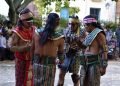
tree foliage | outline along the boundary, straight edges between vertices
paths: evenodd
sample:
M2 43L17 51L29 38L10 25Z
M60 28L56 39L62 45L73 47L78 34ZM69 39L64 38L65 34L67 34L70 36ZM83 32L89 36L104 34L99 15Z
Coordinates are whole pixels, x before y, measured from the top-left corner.
M105 24L106 28L111 29L113 31L115 31L117 27L117 24L114 22L105 22Z
M56 12L60 12L60 7L61 9L62 2L58 1L60 2L56 2L55 5L56 6L55 9Z
M70 5L70 2L66 0L65 2L64 0L64 4L62 8L62 2L58 2L60 1L56 2L56 8L57 10L55 11L59 12L61 12L59 11L63 8L68 8L69 12L69 15L72 15L79 12L80 11L79 7L72 7L68 6ZM74 1L75 1L76 0L74 0ZM57 5L57 3L58 3L58 4Z
M35 3L38 9L40 14L45 14L46 11L44 10L47 10L47 14L52 11L52 8L49 7L49 4L50 6L53 1L55 4L55 11L57 12L61 12L59 11L63 8L68 8L69 10L70 15L76 13L77 13L81 10L77 7L71 7L69 6L70 4L69 0L63 0L65 1L57 0L35 0ZM72 0L74 1L76 0Z
M81 10L79 8L75 7L70 7L69 10L69 14L72 15L79 12Z
M70 7L70 3L69 0L63 0L65 1L57 0L34 0L35 3L38 9L40 15L42 16L44 14L49 14L52 10L52 8L50 8L51 3L55 3L55 11L59 13L60 12L62 8L67 8L69 11L69 15L72 15L79 12L81 10L77 7ZM65 27L66 27L67 20L63 19L61 19L60 24L60 26ZM76 0L72 0L74 1ZM41 21L42 21L42 20L41 19Z
M34 25L38 27L38 28L42 26L42 22L41 19L43 18L34 18Z
M51 5L51 0L34 0L35 4L37 7L40 15L45 14L45 13L47 9L47 12L51 11L53 9L48 6Z
M5 0L9 7L9 11L8 16L10 20L13 24L15 24L18 17L19 12L23 9L32 1L34 0Z
M67 26L68 21L67 20L62 18L61 20L60 18L60 26L66 28L64 27L68 27Z

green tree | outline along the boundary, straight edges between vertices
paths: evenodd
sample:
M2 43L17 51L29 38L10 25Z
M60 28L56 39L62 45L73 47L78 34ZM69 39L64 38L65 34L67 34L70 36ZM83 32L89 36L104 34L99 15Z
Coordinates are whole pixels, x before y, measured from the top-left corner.
M55 3L55 8L56 12L61 12L59 11L63 8L69 8L69 3L70 5L69 1L64 1L63 3L60 1L55 1L56 5ZM62 6L62 4L63 4L63 5Z
M42 25L42 23L41 19L43 18L34 18L34 25L38 27L39 29Z
M111 21L107 22L108 21L104 22L105 26L107 29L112 29L110 30L115 31L118 25L114 22Z
M11 20L13 24L17 24L16 23L18 16L19 12L24 8L32 1L34 0L5 0L9 7L9 11L8 16L10 20L10 22Z
M63 3L64 4L62 8L62 3L63 2L58 1L56 1L56 12L60 12L61 9L64 8L68 8L70 16L71 15L72 15L79 12L81 10L77 7L71 7L69 6L70 2L66 0L66 2L65 0ZM74 1L76 0L72 0Z
M37 5L38 11L40 15L45 14L46 10L47 10L47 14L50 10L51 11L52 8L49 8L49 4L50 6L52 1L48 0L34 0L36 7Z
M51 5L52 2L56 3L55 4L55 11L57 12L61 12L59 11L63 8L68 8L70 15L72 15L79 12L80 11L79 8L75 7L70 7L69 4L70 4L69 0L65 0L61 2L61 0L34 0L35 3L38 9L40 16L42 16L44 14L49 14L52 10L53 9L48 6ZM60 24L62 27L65 27L66 22L68 22L64 19L61 19ZM72 0L74 1L76 0ZM47 9L47 13L46 11ZM41 21L42 21L42 20L41 19Z
M70 7L69 4L70 4L69 0L64 1L66 0L64 0L62 3L61 0L34 0L35 3L38 9L40 15L45 14L45 10L47 10L47 14L52 11L52 10L53 9L48 6L51 5L52 2L55 2L55 8L56 12L60 12L61 8L65 7L63 8L69 8L69 10L70 14L77 13L80 11L79 8L75 7ZM74 1L76 0L72 0Z
M60 12L61 7L62 3L63 2L57 1L55 4L55 10L56 12Z
M70 2L66 0L65 2L64 0L64 6L65 8L69 8L69 6Z
M70 7L69 10L69 14L72 15L79 12L81 10L77 7Z

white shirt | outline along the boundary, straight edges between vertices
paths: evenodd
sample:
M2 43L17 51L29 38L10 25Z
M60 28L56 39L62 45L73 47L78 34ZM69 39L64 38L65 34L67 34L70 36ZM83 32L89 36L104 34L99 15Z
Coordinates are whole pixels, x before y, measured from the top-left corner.
M6 48L6 38L0 35L0 47Z

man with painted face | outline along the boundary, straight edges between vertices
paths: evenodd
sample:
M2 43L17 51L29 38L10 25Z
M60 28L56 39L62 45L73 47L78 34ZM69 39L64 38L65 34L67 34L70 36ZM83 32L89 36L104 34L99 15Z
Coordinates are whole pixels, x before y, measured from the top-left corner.
M64 56L65 58L63 62L61 62L63 63L58 65L58 66L60 69L59 79L58 84L57 86L63 86L64 84L64 79L67 72L68 72L72 73L71 77L74 84L74 86L79 86L79 75L78 75L80 63L79 56L79 46L77 42L78 42L78 39L80 35L80 23L78 17L79 16L72 15L74 16L70 16L69 19L68 27L63 31L65 38L65 43L64 47L65 45L64 51L65 49L64 54L65 52Z
M13 32L12 37L11 45L10 50L14 52L15 54L15 71L16 83L15 83L16 85L14 86L33 86L32 81L32 65L30 64L31 62L30 50L32 42L31 43L33 35L33 34L36 27L34 26L33 25L33 16L32 12L28 9L26 9L28 8L24 9L20 12L19 16L18 25L11 31Z
M106 73L107 63L107 54L108 50L107 47L105 34L100 25L94 17L90 15L86 16L83 20L85 28L88 33L88 34L85 38L82 44L84 44L82 45L87 47L83 49L85 50L84 51L82 55L81 53L80 60L81 62L80 78L80 86L100 86L100 76L104 75Z

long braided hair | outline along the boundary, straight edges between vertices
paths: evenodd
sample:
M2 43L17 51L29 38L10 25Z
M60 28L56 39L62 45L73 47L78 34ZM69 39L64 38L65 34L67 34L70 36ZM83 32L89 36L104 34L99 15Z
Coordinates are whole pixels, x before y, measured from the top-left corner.
M56 26L57 26L56 20L59 19L59 15L55 13L50 13L48 16L45 27L42 33L40 33L40 44L44 45L47 41L48 39L49 38L50 38L52 34L54 34Z

